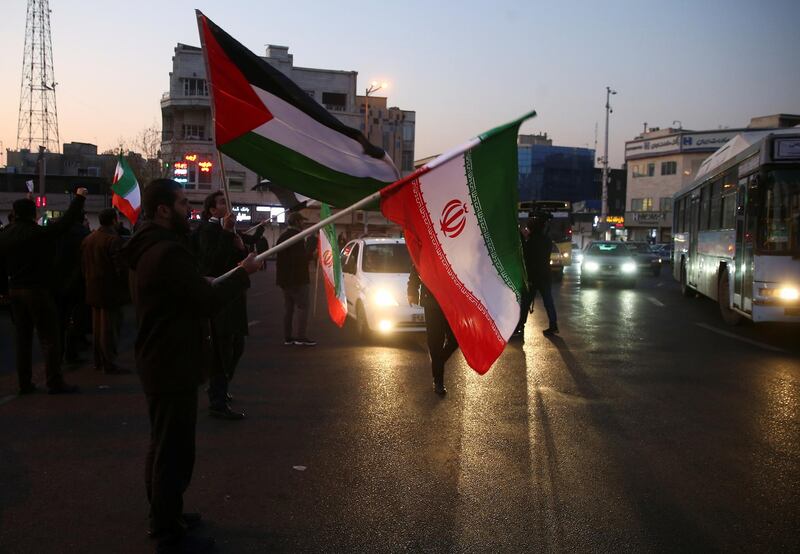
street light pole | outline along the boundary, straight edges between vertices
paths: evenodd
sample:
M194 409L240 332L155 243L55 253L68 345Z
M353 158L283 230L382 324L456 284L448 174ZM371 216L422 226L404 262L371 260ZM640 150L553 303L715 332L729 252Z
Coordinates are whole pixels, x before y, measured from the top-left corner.
M369 95L383 89L389 85L385 82L379 83L376 81L372 81L366 89L365 92L365 98L364 135L369 143ZM365 209L362 213L363 217L363 233L365 237L368 232L368 211Z
M608 207L608 179L609 175L608 162L609 123L609 116L612 111L610 104L610 96L618 93L607 86L606 88L607 94L606 103L605 140L603 162L602 187L601 214L601 222L605 231L607 227Z

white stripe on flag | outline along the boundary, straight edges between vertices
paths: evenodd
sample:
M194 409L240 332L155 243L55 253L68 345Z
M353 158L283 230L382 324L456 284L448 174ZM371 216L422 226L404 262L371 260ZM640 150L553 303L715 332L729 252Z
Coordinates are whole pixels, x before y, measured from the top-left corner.
M355 177L372 178L389 184L400 177L387 155L382 159L372 158L365 153L360 143L318 122L292 105L262 89L251 85L253 89L268 109L275 117L252 131L303 155L333 170Z

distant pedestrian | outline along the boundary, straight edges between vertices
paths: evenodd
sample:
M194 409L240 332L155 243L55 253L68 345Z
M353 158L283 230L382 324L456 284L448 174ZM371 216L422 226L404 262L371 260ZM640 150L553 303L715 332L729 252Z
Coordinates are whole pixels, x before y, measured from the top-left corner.
M229 384L244 350L245 338L248 334L248 324L246 291L244 291L210 320L213 355L208 389L209 405L209 415L216 418L230 420L239 420L245 417L244 413L232 410L230 406ZM229 212L223 191L214 191L205 198L200 224L192 235L200 273L208 277L217 277L227 272L247 256L247 249L240 237L234 232L235 216Z
M447 392L444 383L444 370L446 362L459 346L450 326L445 317L439 304L420 278L416 268L412 266L409 276L407 287L407 294L409 305L421 305L424 309L427 341L431 363L434 392L442 397Z
M276 269L276 277L277 285L283 290L284 298L284 345L315 346L316 342L308 338L307 331L309 300L309 262L311 257L304 241L300 241L277 254ZM294 212L288 218L289 228L280 235L276 244L280 244L301 232L305 219L300 213Z
M340 232L337 239L338 245L340 251L343 249L347 242L343 232Z
M32 379L32 343L34 329L38 335L42 352L45 360L46 384L51 394L74 393L78 388L64 382L61 370L61 360L62 356L59 317L53 294L55 274L53 262L55 246L59 236L73 224L82 220L83 210L87 189L79 188L64 216L45 227L36 224L36 204L28 198L16 200L13 204L14 222L0 233L0 257L5 257L10 299L15 326L16 364L20 394L29 394L37 391Z
M537 293L540 294L549 320L549 327L542 332L546 336L556 335L559 331L557 323L557 315L551 289L550 255L553 250L553 242L545 232L547 220L544 216L534 217L529 222L530 236L523 246L523 253L528 277L530 294L530 306L534 304ZM527 307L523 305L522 316L519 329L524 328L528 311Z
M100 227L89 235L83 242L81 246L82 269L86 284L86 303L91 307L94 348L94 368L107 374L127 374L131 371L119 366L117 360L117 351L118 339L122 322L122 308L129 300L127 281L127 270L121 262L119 253L124 241L117 233L118 219L117 212L112 207L101 211L99 215Z
M269 249L269 243L266 237L260 236L256 243L256 253L261 254ZM261 263L261 268L262 270L266 268L266 258Z
M137 367L147 400L151 429L149 450L146 462L146 485L150 507L151 535L159 540L158 552L209 552L213 547L214 539L188 536L187 530L198 523L199 514L183 514L183 495L190 482L194 465L197 406L197 389L203 378L203 369L209 353L204 348L205 322L249 287L249 275L258 270L252 254L243 260L234 274L218 285L212 285L199 273L187 239L189 203L179 183L168 179L157 179L144 188L142 202L146 220L122 249L123 260L130 269L131 291L137 314L138 332L135 348Z

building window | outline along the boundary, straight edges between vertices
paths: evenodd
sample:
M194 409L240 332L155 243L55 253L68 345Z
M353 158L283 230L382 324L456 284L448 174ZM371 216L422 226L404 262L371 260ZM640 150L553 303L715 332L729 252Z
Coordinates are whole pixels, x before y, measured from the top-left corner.
M648 163L647 166L647 176L652 178L655 174L655 163Z
M205 130L204 126L202 125L184 124L182 127L182 135L183 139L190 140L204 140L205 136L204 134Z
M661 197L659 200L659 211L664 212L668 212L672 211L673 202L671 197Z
M677 162L673 161L666 162L661 162L661 175L675 175L677 172Z
M245 172L227 171L228 185L230 192L244 192Z
M646 211L653 211L653 199L648 197L649 198L633 198L631 201L631 211L639 211L637 212Z
M401 171L413 171L413 166L414 162L413 157L413 151L402 151Z
M347 94L343 93L323 92L322 95L322 102L326 109L333 111L345 111L347 102Z
M182 78L183 92L184 96L208 96L208 87L206 79L190 78Z

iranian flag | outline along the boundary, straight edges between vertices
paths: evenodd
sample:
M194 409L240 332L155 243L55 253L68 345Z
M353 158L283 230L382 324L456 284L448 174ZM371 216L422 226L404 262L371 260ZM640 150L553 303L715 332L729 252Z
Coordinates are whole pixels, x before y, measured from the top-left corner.
M344 207L378 190L400 177L392 161L383 150L369 143L360 131L344 125L285 75L239 43L197 10L198 27L209 79L217 149L277 185L334 206Z
M120 154L113 178L111 189L113 193L112 200L112 205L116 208L130 221L132 225L136 225L141 208L141 196L138 182L132 170L123 157Z
M347 314L347 306L344 288L344 282L338 246L337 237L332 223L320 229L318 247L318 256L320 265L323 271L325 289L330 317L339 327L343 327ZM324 220L331 215L330 207L326 204L322 204L320 210L320 219Z
M526 119L535 116L533 112L520 119L489 131L457 149L437 158L407 178L381 191L381 208L385 216L403 227L408 250L420 277L439 303L451 327L468 364L480 374L484 374L501 353L519 321L521 298L526 282L517 218L517 137L520 124Z

